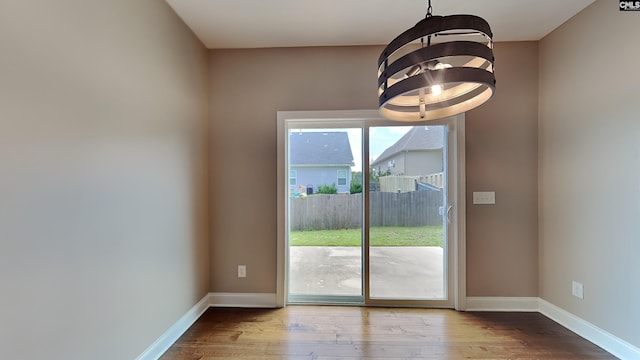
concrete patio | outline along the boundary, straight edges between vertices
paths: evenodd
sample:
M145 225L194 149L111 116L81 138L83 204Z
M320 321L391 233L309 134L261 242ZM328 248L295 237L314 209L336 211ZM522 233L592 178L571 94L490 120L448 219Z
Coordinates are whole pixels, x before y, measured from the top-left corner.
M443 265L443 249L439 247L370 247L371 272L371 297L378 298L409 299L440 299L444 297ZM360 247L308 246L291 246L290 250L289 293L299 295L361 295L361 279L362 259Z

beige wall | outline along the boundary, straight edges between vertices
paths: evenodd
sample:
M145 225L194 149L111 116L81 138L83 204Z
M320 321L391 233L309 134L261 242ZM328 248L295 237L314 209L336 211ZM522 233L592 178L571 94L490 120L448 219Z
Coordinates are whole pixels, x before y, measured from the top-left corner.
M0 276L0 359L134 359L207 293L209 281L208 255L207 108L207 52L165 3L157 0L55 1L9 1L0 7Z
M489 102L466 114L467 229L467 296L517 297L538 296L537 202L537 166L538 42L519 42L515 43L498 43L495 48L497 89L495 97ZM473 191L495 191L496 205L472 205L472 195Z
M276 112L287 110L324 110L373 109L377 108L376 85L376 62L382 47L343 47L334 48L259 49L253 50L215 50L210 53L211 70L212 186L213 198L211 260L211 292L276 293ZM537 179L536 168L537 146L536 130L537 112L537 43L497 43L496 50L499 93L491 102L467 114L468 190L497 190L498 205L490 207L468 207L468 288L471 296L537 296ZM237 264L247 264L247 278L236 278Z
M638 323L640 316L640 265L640 221L640 111L638 106L640 75L640 43L637 39L640 21L639 13L618 11L617 2L599 0L540 42L540 122L539 126L540 210L540 294L542 298L612 333L636 346L640 346L640 334ZM583 282L585 298L581 300L571 296L571 280Z
M366 47L322 48L318 47L244 50L216 50L210 52L211 74L211 118L212 178L211 189L214 199L212 213L211 272L211 291L217 292L276 293L276 255L277 230L276 165L277 159L276 112L290 110L369 109L376 107L376 63L380 47ZM247 264L247 277L238 279L236 269L238 264Z

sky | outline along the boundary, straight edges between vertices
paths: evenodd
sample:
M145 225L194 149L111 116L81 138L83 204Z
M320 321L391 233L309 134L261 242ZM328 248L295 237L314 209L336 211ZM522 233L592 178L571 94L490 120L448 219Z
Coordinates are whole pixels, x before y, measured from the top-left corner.
M392 145L411 129L411 126L391 126L387 127L370 127L370 163L383 153L382 152ZM346 131L348 134L354 160L354 166L352 167L352 171L362 171L362 129L304 129L301 131L314 131L318 132L323 131L329 131L333 132Z

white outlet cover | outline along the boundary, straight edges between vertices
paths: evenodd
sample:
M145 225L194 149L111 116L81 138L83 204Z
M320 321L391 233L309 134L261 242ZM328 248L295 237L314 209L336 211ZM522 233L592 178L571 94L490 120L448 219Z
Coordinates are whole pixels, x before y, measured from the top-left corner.
M584 299L584 288L583 284L575 281L573 281L572 284L572 295L580 299Z

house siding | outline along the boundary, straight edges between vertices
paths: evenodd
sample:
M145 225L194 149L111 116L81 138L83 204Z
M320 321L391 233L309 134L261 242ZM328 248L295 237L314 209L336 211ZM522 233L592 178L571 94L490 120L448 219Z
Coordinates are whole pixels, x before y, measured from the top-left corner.
M377 162L372 165L376 170L383 173L390 169L392 175L418 176L438 173L443 171L443 163L442 150L431 150L429 151L412 151L399 153L382 161ZM389 166L390 161L394 166Z
M316 194L320 185L330 185L335 184L339 193L349 193L350 189L351 175L351 170L349 166L321 167L300 167L292 166L291 170L297 170L297 180L296 185L290 185L290 193L296 193L301 185L307 187L311 186ZM338 185L338 170L345 170L347 173L347 183L344 185Z
M433 150L431 151L411 151L406 154L406 164L405 175L410 176L416 176L433 174L443 172L443 154L442 150Z

